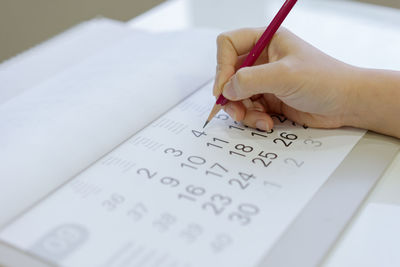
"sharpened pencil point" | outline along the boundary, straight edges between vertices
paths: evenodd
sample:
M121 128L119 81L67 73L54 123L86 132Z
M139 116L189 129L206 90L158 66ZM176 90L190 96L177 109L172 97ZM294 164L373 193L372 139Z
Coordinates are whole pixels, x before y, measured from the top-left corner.
M222 106L218 104L215 104L210 114L207 119L205 125L204 123L203 130L207 125L212 119L222 108Z

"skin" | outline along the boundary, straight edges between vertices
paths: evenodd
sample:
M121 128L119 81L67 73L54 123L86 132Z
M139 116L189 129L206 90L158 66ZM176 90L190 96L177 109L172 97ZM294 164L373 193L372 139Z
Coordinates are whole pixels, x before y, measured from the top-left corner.
M263 33L263 28L255 29L242 29L221 34L217 40L218 49L217 56L217 70L213 92L216 97L222 93L230 102L223 108L235 121L242 121L245 125L267 131L273 128L274 124L269 114L283 114L289 119L299 124L317 128L336 128L344 126L349 126L366 129L400 138L400 72L394 71L359 68L334 59L301 39L286 29L280 29L252 67L238 68L254 45Z

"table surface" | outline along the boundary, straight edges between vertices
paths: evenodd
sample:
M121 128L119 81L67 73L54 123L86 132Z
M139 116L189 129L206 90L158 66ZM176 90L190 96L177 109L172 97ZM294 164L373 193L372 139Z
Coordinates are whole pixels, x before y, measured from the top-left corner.
M170 0L133 19L127 23L132 27L138 29L155 32L180 30L198 27L218 28L222 31L243 27L264 26L266 17L270 17L282 1L274 0L267 1L261 0L249 0L245 1L235 0ZM320 0L316 1L308 0L303 0L302 5L298 4L297 9L302 10L314 11L322 16L329 16L330 15L344 19L349 18L358 20L362 22L370 22L378 24L382 27L387 28L394 29L400 33L396 28L400 21L400 10L372 5L346 1ZM377 185L364 203L362 208L349 225L337 243L331 254L340 246L342 241L351 230L365 206L372 203L400 205L400 152L386 171ZM329 263L330 257L329 255L324 263ZM255 6L259 8L251 8Z

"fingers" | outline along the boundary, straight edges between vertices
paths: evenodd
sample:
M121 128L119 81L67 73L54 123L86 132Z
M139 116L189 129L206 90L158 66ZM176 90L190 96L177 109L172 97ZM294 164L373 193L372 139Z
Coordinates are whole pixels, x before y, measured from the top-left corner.
M238 57L242 55L247 54L252 48L264 30L260 28L261 29L242 29L230 32L224 33L218 36L217 41L217 71L214 85L213 94L218 97L221 94L223 86L235 72L237 67Z
M254 110L248 110L242 122L244 125L264 131L270 131L273 127L273 121L272 119L267 113Z
M344 87L348 86L345 81L348 77L348 66L341 62L333 59L288 31L284 29L279 30L274 36L267 49L265 49L254 66L238 69L243 61L262 33L262 29L256 30L246 29L223 34L218 39L218 64L214 90L215 95L222 93L230 102L225 109L236 121L241 121L245 124L252 127L267 130L272 128L273 122L268 114L276 113L283 114L296 123L326 127L342 125L342 108L344 99L341 93Z
M242 121L244 118L246 113L246 109L242 102L230 102L224 106L224 111L229 114L230 117L235 121Z
M279 89L276 85L286 88L289 76L283 76L291 73L289 71L294 57L290 57L291 54L295 54L301 52L302 43L300 39L289 31L283 28L278 30L268 47L257 60L255 66L241 69L237 71L243 61L262 34L264 29L260 28L256 29L242 29L222 34L218 37L217 68L213 92L215 96L219 96L222 92L227 99L235 101L243 99L257 93L275 93L286 94L283 92L274 90ZM231 90L224 92L226 88Z
M240 69L224 86L223 91L223 95L228 99L232 101L237 101L252 97L253 95L269 93L278 96L284 96L288 94L290 89L293 87L293 83L290 70L284 62L280 61L277 62Z
M240 121L244 124L250 127L259 129L263 131L270 131L273 126L273 122L270 116L265 112L265 108L260 102L256 101L253 102L249 100L248 101L236 102L229 102L224 108L225 112L226 112L230 115L232 119L236 121Z
M222 34L218 37L217 70L213 92L216 97L223 93L225 97L231 101L224 108L227 113L236 121L241 121L246 125L268 131L273 127L273 122L266 109L271 110L280 109L280 105L274 105L270 106L261 103L262 100L260 95L270 95L276 97L284 96L288 95L289 91L294 88L293 83L296 80L291 78L290 62L286 57L289 53L291 45L291 33L284 29L280 30L274 37L269 46L259 58L256 63L261 65L239 69L239 67L262 34L264 29L244 29Z

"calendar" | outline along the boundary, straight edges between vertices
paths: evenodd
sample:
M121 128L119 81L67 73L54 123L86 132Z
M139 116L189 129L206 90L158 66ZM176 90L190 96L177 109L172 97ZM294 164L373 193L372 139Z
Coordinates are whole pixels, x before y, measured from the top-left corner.
M275 125L274 129L268 132L250 128L232 120L226 113L220 112L205 129L201 128L215 100L211 96L212 84L207 84L127 140L42 200L12 222L0 232L0 240L56 265L72 267L112 267L133 266L150 267L256 266L316 193L363 135L366 131L350 128L327 130L309 128L305 125L298 125L281 115L272 115ZM111 124L109 130L114 131Z

